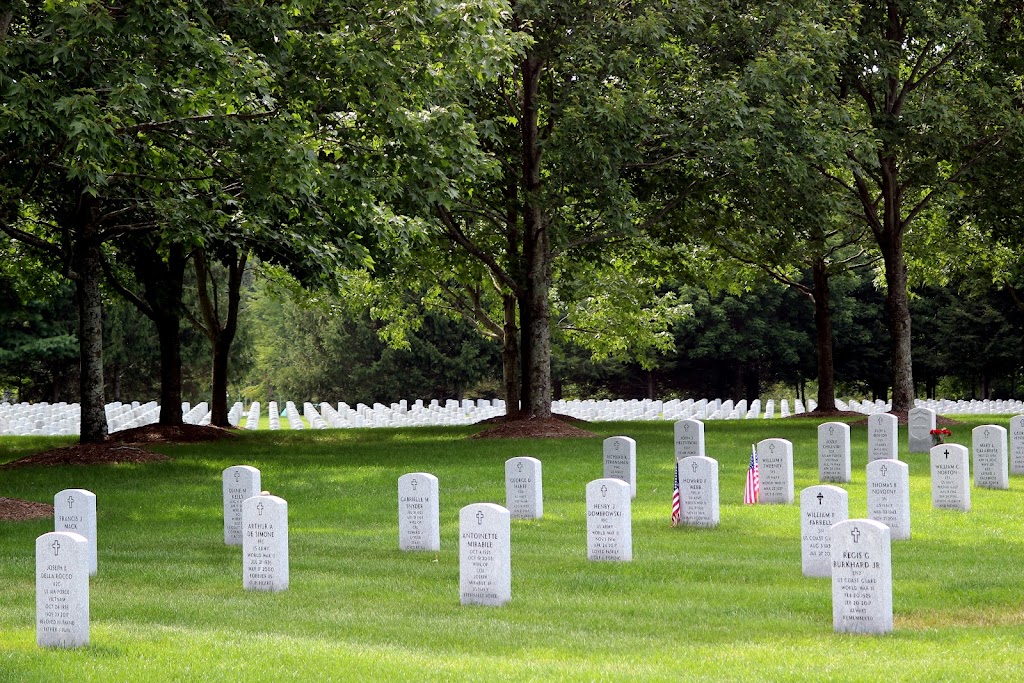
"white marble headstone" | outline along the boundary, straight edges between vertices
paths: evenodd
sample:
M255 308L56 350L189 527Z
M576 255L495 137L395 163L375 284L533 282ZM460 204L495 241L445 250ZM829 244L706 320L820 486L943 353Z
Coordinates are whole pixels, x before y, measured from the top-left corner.
M717 527L720 520L719 489L719 466L716 460L702 456L689 456L677 462L680 490L680 523L687 526L706 527Z
M56 494L54 500L54 531L59 532L69 532L79 534L87 540L87 560L90 576L96 576L98 568L97 539L97 500L95 494L85 489L65 489Z
M678 420L674 425L674 446L675 458L677 462L685 457L698 456L705 456L705 426L702 421L694 419Z
M243 542L243 586L246 590L261 591L282 591L289 588L288 506L284 499L270 495L257 495L243 501L242 508Z
M819 480L825 482L849 483L851 479L850 429L848 424L840 422L827 422L818 426L818 460Z
M398 510L399 546L401 550L418 551L440 551L439 510L439 485L437 477L428 473L408 473L398 478Z
M620 479L629 485L631 498L636 498L636 442L632 438L623 436L615 436L604 440L603 445L604 464L603 471L603 477Z
M982 425L972 429L972 442L974 481L975 486L980 488L1003 489L1009 489L1007 442L1007 433L1005 428L995 425Z
M898 459L898 420L896 416L889 413L879 413L868 416L868 463L880 459Z
M1011 474L1024 474L1024 415L1015 415L1010 420L1009 437L1010 459L1009 468Z
M836 523L847 520L849 516L848 493L844 489L830 485L818 485L802 489L800 496L801 522L801 561L803 575L809 577L831 577L831 564L832 560L831 547L831 527Z
M589 560L632 561L631 499L629 485L617 478L605 478L591 481L586 487L587 533L587 554Z
M968 448L958 444L939 444L930 449L930 460L932 503L934 508L969 511L971 507L969 460Z
M910 453L920 453L929 452L934 442L930 431L936 428L936 411L923 407L910 409L908 416L908 449Z
M40 536L36 539L36 621L37 643L40 647L79 647L89 645L89 566L88 541L83 535L70 532L51 532Z
M541 519L543 515L543 499L542 466L541 461L533 457L523 456L509 459L505 464L506 506L512 518L517 519Z
M792 443L788 440L776 438L764 439L756 445L756 449L759 467L760 495L759 502L767 504L790 504L794 502L795 493Z
M867 505L869 518L880 522L890 527L892 540L906 540L911 537L909 483L909 468L907 463L892 459L879 459L867 464Z
M460 511L460 539L459 548L460 570L460 601L462 605L473 604L492 606L501 606L511 599L510 513L505 507L489 503L478 503L463 507Z
M224 519L224 541L226 545L242 545L242 505L243 501L260 493L261 489L261 471L251 466L240 465L226 468L222 474L223 515Z
M890 530L885 524L872 520L854 519L838 523L832 527L832 590L834 631L842 633L884 634L893 630L891 554Z

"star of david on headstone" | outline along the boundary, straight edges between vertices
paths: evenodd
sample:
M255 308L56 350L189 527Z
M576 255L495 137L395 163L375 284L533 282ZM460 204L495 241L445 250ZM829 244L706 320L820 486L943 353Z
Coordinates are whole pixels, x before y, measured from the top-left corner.
M476 515L476 517L478 521L478 525L482 525L484 517L484 513L482 511L478 511Z
M60 546L59 539L55 539L52 545L51 546L53 549L55 557L59 556L59 552Z
M851 531L851 535L855 544L859 542L859 537L861 533L858 527L855 526Z

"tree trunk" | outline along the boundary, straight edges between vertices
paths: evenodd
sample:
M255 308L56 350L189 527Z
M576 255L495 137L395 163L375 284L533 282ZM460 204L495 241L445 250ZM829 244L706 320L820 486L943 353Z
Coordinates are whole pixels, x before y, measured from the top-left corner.
M898 229L887 231L878 241L882 251L887 288L885 306L891 337L892 413L905 413L912 408L914 399L911 345L911 319L908 298L908 285L907 270L903 252L902 232ZM888 213L890 209L887 201L886 208ZM894 212L899 208L893 207Z
M516 298L510 294L504 294L503 299L504 314L502 342L502 354L503 378L505 389L506 412L507 416L512 417L518 415L521 409L520 396L519 346L518 341L519 330L516 323Z
M181 408L182 400L180 325L180 316L175 313L158 315L155 324L158 332L160 356L160 408L159 425L183 425L183 417Z
M211 399L211 425L226 427L231 426L228 420L227 393L230 350L236 334L241 295L242 280L248 257L247 253L240 254L232 246L223 260L228 269L227 287L227 310L224 321L221 323L216 288L205 254L200 250L196 250L195 259L199 301L205 324L203 331L211 343L212 357Z
M77 237L74 249L74 268L77 275L77 301L79 309L79 336L81 369L80 378L81 429L80 443L103 443L107 435L107 422L105 410L103 367L102 300L100 285L102 269L100 245L93 213L94 203L83 196L78 216Z
M817 409L824 411L836 411L832 329L830 305L830 292L829 275L824 261L818 260L812 265L813 287L813 297L815 313L817 361Z

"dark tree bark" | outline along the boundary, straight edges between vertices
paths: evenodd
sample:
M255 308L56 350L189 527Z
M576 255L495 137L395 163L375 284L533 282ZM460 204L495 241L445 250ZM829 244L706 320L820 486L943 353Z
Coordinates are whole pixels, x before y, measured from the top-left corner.
M816 372L818 385L817 399L817 409L823 411L836 411L832 329L830 303L830 286L827 265L824 261L816 261L812 267L816 336L817 360Z
M242 279L249 255L232 247L228 247L222 260L228 271L226 285L226 309L222 322L218 290L205 253L202 249L195 251L195 269L197 277L198 297L203 322L193 320L193 324L205 334L211 345L212 354L211 409L211 425L226 427L230 426L228 419L228 398L227 393L230 351L236 334L241 295Z
M72 266L76 276L77 301L79 310L79 338L81 371L80 375L81 443L103 443L107 435L103 372L102 300L100 287L102 275L101 241L97 223L97 208L93 199L83 195L75 217L74 231L77 235L72 256Z
M519 347L518 340L519 332L516 321L516 298L512 295L506 293L503 297L502 355L503 379L505 389L506 411L507 416L518 415L520 410L520 393Z

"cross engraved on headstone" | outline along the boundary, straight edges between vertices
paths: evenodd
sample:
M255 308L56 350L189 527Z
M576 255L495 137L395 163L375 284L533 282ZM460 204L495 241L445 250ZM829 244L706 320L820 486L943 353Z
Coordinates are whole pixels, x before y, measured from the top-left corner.
M256 507L259 516L262 516L262 512L264 508L264 506L262 502L260 502Z
M67 500L69 509L73 508L74 500L73 496L69 495Z
M478 511L476 515L476 517L478 521L478 525L482 525L484 517L484 515L482 511Z
M823 499L824 498L823 493L819 492L816 497L819 503L819 505L822 505Z
M853 539L854 543L858 543L858 540L861 533L859 529L855 526L851 531L851 535Z
M698 468L698 464L696 462L692 462L694 463L691 463L692 470L695 474L696 473Z
M887 468L885 465L882 465L879 471L884 478L886 476Z
M60 546L59 539L55 539L51 547L53 548L55 557L59 556L59 552Z
M944 452L944 455L947 460L949 456L949 452L947 448Z
M620 450L621 443L619 441L615 441L614 444L614 449L616 452Z
M769 444L769 449L770 453L774 454L775 446L774 442L773 444Z
M602 494L602 497L606 497L607 491L607 487L606 485L602 485L600 490Z

